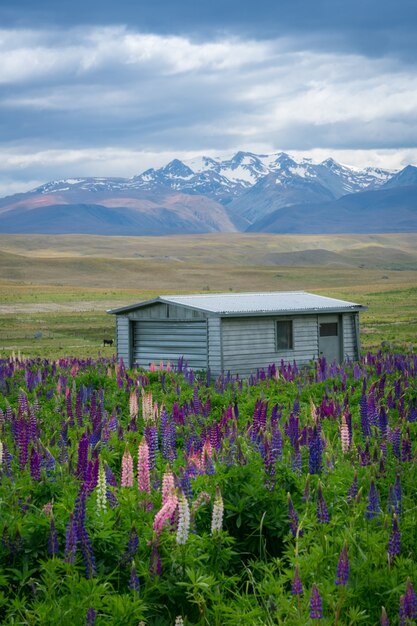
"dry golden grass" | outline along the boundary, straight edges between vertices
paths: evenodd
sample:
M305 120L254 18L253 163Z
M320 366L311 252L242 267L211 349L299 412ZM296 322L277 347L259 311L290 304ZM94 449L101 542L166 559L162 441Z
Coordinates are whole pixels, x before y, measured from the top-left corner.
M417 334L417 234L328 236L220 234L176 237L121 237L0 235L0 355L19 348L32 355L50 355L68 353L85 356L99 349L103 338L114 334L114 319L104 313L107 309L169 293L232 291L306 290L368 304L369 312L363 316L363 346L377 348L383 339L404 346L414 341Z

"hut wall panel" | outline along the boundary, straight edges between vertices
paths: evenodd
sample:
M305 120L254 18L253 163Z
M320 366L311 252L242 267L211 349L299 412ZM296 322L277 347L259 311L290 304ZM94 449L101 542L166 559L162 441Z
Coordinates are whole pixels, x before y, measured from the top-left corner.
M126 367L129 367L131 363L131 347L130 324L128 316L116 315L116 333L117 351L117 355L118 359L122 358Z
M294 349L286 351L276 351L276 340L275 325L276 321L284 318L226 318L222 320L223 369L245 375L255 371L259 368L267 368L270 363L291 362L295 360L298 364L305 364L318 355L317 315L306 315L292 318L288 315L285 319L293 319L293 339Z
M143 367L148 367L150 363L158 363L162 360L166 364L168 360L175 365L181 356L192 369L207 369L207 326L206 321L145 320L133 322L133 361Z
M358 357L358 351L356 343L355 318L357 314L353 313L354 314L343 314L343 335L344 359L349 359L356 360Z
M208 317L208 362L210 370L214 375L219 375L222 369L221 348L221 319L217 317Z
M129 313L129 318L132 320L154 320L170 319L181 320L191 320L206 319L206 314L203 312L185 308L178 305L160 303L156 303L136 310Z

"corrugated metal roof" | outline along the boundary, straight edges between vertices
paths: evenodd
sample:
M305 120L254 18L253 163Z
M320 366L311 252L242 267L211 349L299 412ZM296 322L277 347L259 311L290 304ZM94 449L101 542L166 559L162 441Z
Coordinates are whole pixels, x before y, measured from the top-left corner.
M367 308L359 304L300 291L289 292L230 293L162 296L155 300L110 311L108 313L116 313L137 308L157 302L171 303L219 315L263 315L271 313L281 314L297 312L301 313L314 312L363 310Z

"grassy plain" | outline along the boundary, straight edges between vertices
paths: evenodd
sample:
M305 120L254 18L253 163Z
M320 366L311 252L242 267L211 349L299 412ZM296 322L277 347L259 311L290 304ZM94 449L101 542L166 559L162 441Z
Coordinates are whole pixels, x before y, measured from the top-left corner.
M108 309L167 293L275 290L307 290L368 305L369 311L362 316L362 345L364 349L379 349L383 340L402 348L417 344L417 234L320 236L223 234L165 237L96 237L82 235L60 236L0 235L0 356L19 350L26 356L58 357L68 354L81 357L112 354L113 348L102 348L102 338L114 336L114 318L104 313Z

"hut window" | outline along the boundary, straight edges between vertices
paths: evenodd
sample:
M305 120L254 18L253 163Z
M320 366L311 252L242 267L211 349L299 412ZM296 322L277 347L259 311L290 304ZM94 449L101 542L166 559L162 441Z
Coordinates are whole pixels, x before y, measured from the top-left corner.
M278 351L287 350L293 350L293 324L292 320L283 320L276 322L276 342Z
M320 337L323 337L338 336L338 324L339 323L336 322L332 323L320 323Z

